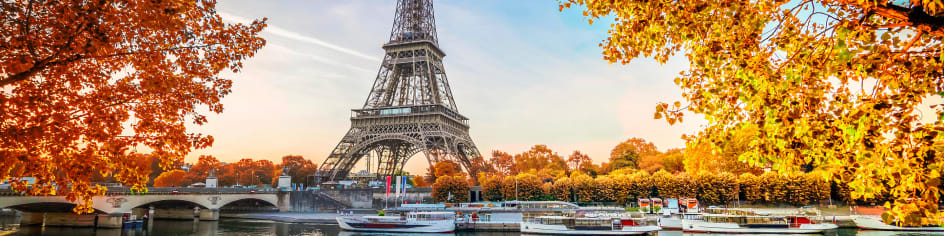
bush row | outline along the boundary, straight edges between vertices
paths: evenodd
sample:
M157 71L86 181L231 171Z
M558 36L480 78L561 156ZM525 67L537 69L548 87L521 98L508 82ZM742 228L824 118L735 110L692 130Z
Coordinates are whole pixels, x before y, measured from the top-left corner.
M701 172L693 175L689 173L672 174L661 170L653 174L643 171L633 173L604 175L594 178L588 175L576 174L570 177L559 178L555 180L543 179L531 174L522 174L515 176L484 176L480 178L483 198L490 201L515 200L554 200L584 202L597 202L626 204L634 202L639 198L648 197L674 198L695 197L704 205L717 205L728 204L738 200L749 203L762 204L778 204L805 205L819 203L830 198L832 192L844 192L831 189L830 182L817 173L796 173L782 174L774 172L767 172L759 176L748 173L739 176L729 173L716 174L707 172Z

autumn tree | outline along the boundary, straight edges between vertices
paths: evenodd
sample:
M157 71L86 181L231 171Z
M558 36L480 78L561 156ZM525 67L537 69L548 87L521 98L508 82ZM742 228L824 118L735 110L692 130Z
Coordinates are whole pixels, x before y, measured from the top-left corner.
M250 173L254 174L256 179L250 182L258 185L262 185L266 183L273 183L273 185L276 183L279 170L272 161L266 160L258 160L253 162L251 169L253 171Z
M611 155L608 164L608 170L615 170L628 167L633 168L637 168L637 163L641 157L646 156L657 155L658 151L655 145L652 143L640 138L632 138L620 143L611 151Z
M567 161L568 171L579 171L586 172L583 170L587 169L588 165L592 165L592 162L589 156L580 152L575 150L570 156L569 155Z
M664 118L671 124L681 122L686 111L702 115L710 123L694 137L696 143L709 142L721 147L729 133L747 125L756 126L759 134L740 159L759 166L769 166L778 171L788 171L817 166L825 169L825 176L849 185L852 197L858 199L875 198L888 191L894 196L888 218L900 218L904 225L944 224L944 213L938 211L939 190L944 148L944 110L937 108L923 109L921 104L944 97L944 43L944 3L940 0L880 1L825 0L803 1L623 1L613 5L611 0L561 0L561 10L574 4L583 5L590 22L609 15L613 19L608 38L601 45L605 60L626 64L640 56L651 57L662 63L682 51L691 64L673 81L681 87L685 102L663 103L656 105L655 119Z
M558 177L566 175L567 167L566 161L557 153L550 149L545 145L534 145L531 149L520 154L514 155L516 174L523 173L531 173L543 178L550 177Z
M14 0L0 3L0 34L5 38L0 50L0 156L0 179L10 179L12 190L29 195L61 195L76 203L76 212L91 212L91 197L104 195L105 187L90 184L91 173L102 172L137 190L142 190L147 182L146 171L132 167L136 150L146 150L159 159L162 168L170 168L173 161L181 160L193 149L211 146L212 136L188 132L187 124L201 125L207 122L203 109L215 113L223 112L221 98L231 92L232 80L220 77L221 72L240 72L243 63L265 44L259 33L265 26L265 19L245 25L224 23L217 12L215 0L186 1L179 0L159 1L134 0L120 1L36 1ZM35 183L28 186L22 177L35 177Z
M553 184L551 191L557 200L570 202L574 200L574 194L573 183L569 177L563 177L556 180Z
M762 182L759 177L754 175L750 173L742 173L738 178L738 182L741 192L741 200L745 200L752 203L758 203L764 200L764 191L763 187Z
M288 176L291 176L291 182L296 183L307 183L308 176L313 175L317 169L317 165L310 160L306 159L299 155L288 155L282 157L281 163L277 168L280 175L281 173L281 169L288 169Z
M766 172L759 176L764 195L764 201L768 203L778 203L787 199L788 192L787 185L787 179L782 175L778 173L774 172Z
M414 187L421 188L430 187L430 183L426 182L424 177L423 176L415 175L412 178L413 183L414 181Z
M595 183L593 178L587 175L578 175L573 178L573 188L576 195L576 202L591 202L596 199L596 195L594 185Z
M593 191L595 195L593 200L597 202L613 202L617 201L616 186L615 180L607 176L599 176L593 180Z
M527 173L523 173L516 176L517 182L517 196L518 200L531 201L540 200L543 195L542 182L540 178L536 175Z
M664 170L660 170L651 175L652 180L658 191L658 196L665 198L672 197L679 198L683 193L678 183L678 179L672 174Z
M210 171L216 169L216 171L219 171L220 163L214 156L208 155L199 155L197 163L191 166L188 172L187 178L189 182L193 183L204 182L208 175Z
M490 175L488 176L484 176L478 181L481 183L483 200L492 201L500 201L504 199L504 196L502 192L502 181L503 177L496 175Z
M180 187L184 187L189 185L193 182L189 182L187 178L188 173L180 169L176 169L170 171L164 172L160 175L154 180L154 187L171 187L175 186Z
M467 202L470 193L468 184L464 176L447 176L440 176L432 186L432 198L437 202L447 202L452 203Z
M443 160L445 161L440 161L436 163L433 167L434 172L433 173L436 178L447 176L463 176L464 178L464 174L462 171L461 166L454 162L447 160Z
M237 174L233 164L221 164L219 168L216 172L218 180L218 186L232 186L237 184Z
M489 161L496 172L502 175L510 175L515 173L516 166L515 165L515 161L513 156L505 152L496 150L492 152L492 158L489 159Z
M749 143L757 138L758 133L756 129L748 127L740 129L736 132L721 134L724 135L729 135L722 144L718 144L710 142L699 140L691 136L685 136L689 141L686 145L684 153L684 165L686 171L694 173L705 171L716 173L725 172L730 172L736 174L748 173L757 174L762 174L762 168L758 166L754 166L750 164L745 160L741 160L741 156L749 151Z
M661 154L657 155L652 155L641 157L637 164L639 169L652 173L665 169L664 163L663 161L664 155Z

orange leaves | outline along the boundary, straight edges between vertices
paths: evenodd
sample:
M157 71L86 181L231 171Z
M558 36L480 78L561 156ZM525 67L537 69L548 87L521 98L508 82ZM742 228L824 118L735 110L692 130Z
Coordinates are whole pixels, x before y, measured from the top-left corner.
M215 1L158 1L134 0L117 2L68 0L38 2L14 1L3 4L0 16L7 24L0 26L0 34L12 39L0 49L0 70L5 71L0 77L0 88L8 92L0 94L0 146L0 179L30 176L38 178L34 187L18 186L17 190L33 195L56 194L78 201L77 212L85 212L91 196L104 194L102 188L90 188L92 173L101 172L137 190L143 190L152 169L136 164L141 160L151 160L130 150L140 147L153 152L163 166L168 167L195 148L212 146L213 137L188 133L185 123L191 116L198 125L207 122L200 114L192 115L204 106L215 112L222 112L220 98L230 92L231 81L217 75L222 70L236 70L266 42L257 35L265 26L264 20L248 25L226 25L215 12Z
M185 182L187 178L187 173L182 170L176 169L178 170L173 170L163 173L154 180L154 187L170 187L174 186L179 187L184 187L190 184L190 183Z
M468 202L469 191L469 187L464 177L460 176L444 176L438 178L432 186L432 198L437 202L447 202L451 203Z

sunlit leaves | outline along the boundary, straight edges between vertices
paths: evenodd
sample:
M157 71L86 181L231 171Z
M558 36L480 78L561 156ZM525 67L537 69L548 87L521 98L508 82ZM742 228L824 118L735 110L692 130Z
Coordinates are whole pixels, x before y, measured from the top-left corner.
M144 0L106 1L37 1L16 0L0 3L0 33L5 39L0 48L0 158L0 179L12 179L12 189L31 195L62 195L72 201L78 201L77 212L90 212L91 196L104 195L105 187L90 185L93 175L103 174L132 187L132 191L145 191L150 165L146 168L137 164L145 152L159 159L160 167L171 168L192 150L209 146L213 141L212 136L187 132L187 123L202 124L208 120L199 111L222 112L221 98L231 92L232 81L219 75L223 72L238 72L245 61L266 43L258 34L265 26L265 20L245 24L225 24L215 10L216 2L212 0L187 1L181 0L153 1ZM21 177L36 177L34 186L23 185Z
M823 168L823 176L848 184L852 198L877 198L886 192L894 197L892 215L909 220L906 224L934 221L944 218L937 210L939 179L942 155L938 147L944 144L943 110L939 107L931 109L938 121L921 123L920 104L944 91L944 45L940 42L944 34L944 17L941 0L887 1L824 0L812 1L712 1L690 0L661 1L561 0L561 6L580 5L590 18L615 17L607 38L602 44L603 60L627 64L639 56L650 57L663 63L680 51L690 61L690 67L676 78L686 104L679 102L656 104L654 118L664 118L670 124L681 121L685 111L703 115L710 124L690 141L696 144L708 143L713 150L725 149L736 132L748 127L756 130L746 152L738 155L738 161L785 172Z

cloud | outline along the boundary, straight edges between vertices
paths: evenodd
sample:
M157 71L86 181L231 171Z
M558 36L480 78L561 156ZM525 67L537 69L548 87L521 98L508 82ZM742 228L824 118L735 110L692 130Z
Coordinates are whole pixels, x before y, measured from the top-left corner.
M374 73L374 71L362 67L344 63L341 63L335 60L328 59L317 55L299 52L283 46L276 44L267 44L267 47L280 51L281 53L285 53L298 56L306 57L317 62L337 66L341 66L360 71L370 73Z
M377 61L381 60L380 58L368 55L343 47L312 37L303 35L292 31L281 28L270 24L263 31L279 36L295 40L320 46L337 51L360 58L373 61ZM220 16L226 21L247 24L253 21L246 18L226 13L227 12L219 12Z

